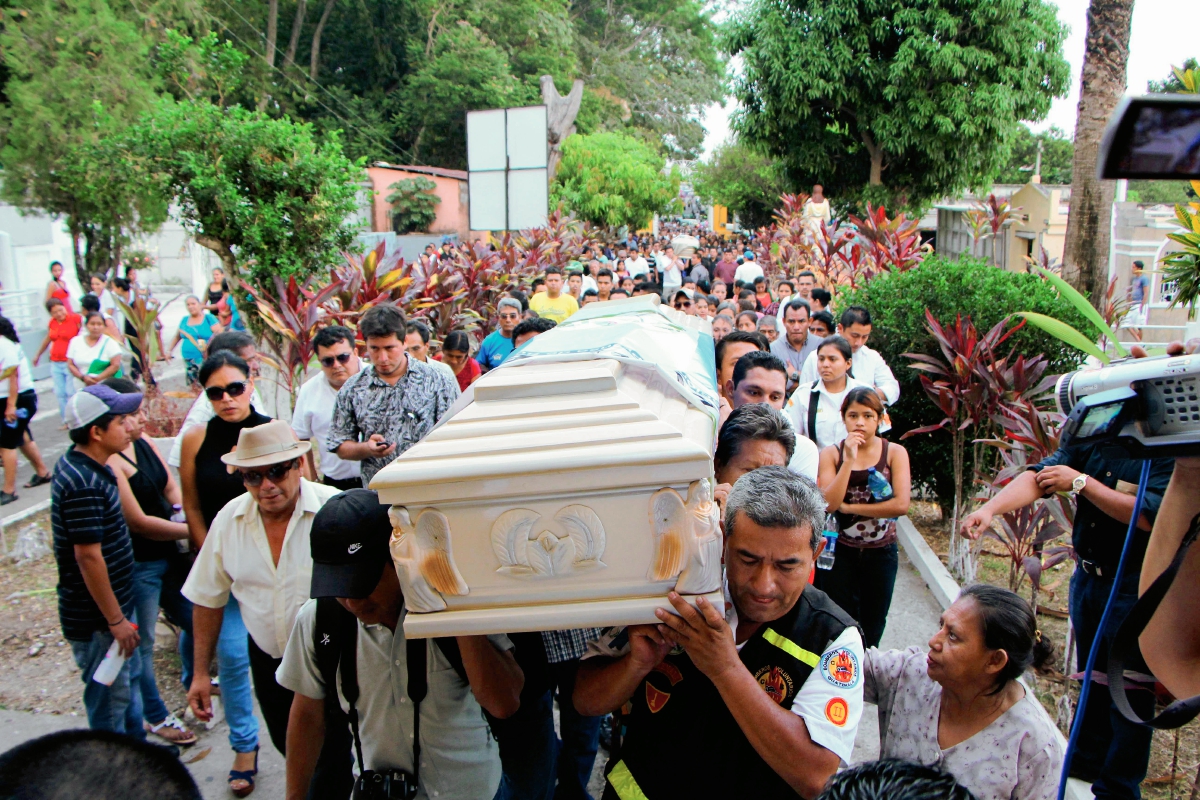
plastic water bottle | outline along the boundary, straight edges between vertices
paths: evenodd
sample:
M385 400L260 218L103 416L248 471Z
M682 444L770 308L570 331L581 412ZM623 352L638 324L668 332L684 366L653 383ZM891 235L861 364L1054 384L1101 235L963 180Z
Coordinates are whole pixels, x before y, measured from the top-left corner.
M120 644L115 638L102 661L93 674L93 681L110 687L119 674L127 658L120 651ZM139 626L131 623L135 631Z
M16 428L18 424L18 420L29 418L29 410L25 408L18 408L16 412L17 420L9 422L7 418L5 418L5 426L12 428Z
M186 522L186 515L182 508L182 506L178 504L172 504L172 514L169 519L172 522L181 523Z
M826 543L824 548L818 557L816 563L817 569L830 570L834 564L836 556L835 552L838 535L836 515L830 513L827 517L824 534L826 539Z
M877 501L885 500L893 496L894 492L889 482L882 474L873 467L869 469L867 486L873 498Z

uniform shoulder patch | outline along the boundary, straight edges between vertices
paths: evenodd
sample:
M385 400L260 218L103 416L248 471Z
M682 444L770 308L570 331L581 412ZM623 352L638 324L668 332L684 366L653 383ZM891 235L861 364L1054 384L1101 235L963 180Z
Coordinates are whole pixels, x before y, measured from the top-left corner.
M849 714L849 708L847 703L842 697L834 697L829 700L825 708L825 715L827 720L834 725L838 727L844 727L847 722Z
M772 700L779 704L783 704L787 698L794 693L794 682L790 675L781 668L773 666L764 666L755 673L756 680Z
M820 663L820 670L822 675L827 682L842 689L849 689L854 687L859 683L861 675L858 658L853 651L845 647L838 647L823 654Z

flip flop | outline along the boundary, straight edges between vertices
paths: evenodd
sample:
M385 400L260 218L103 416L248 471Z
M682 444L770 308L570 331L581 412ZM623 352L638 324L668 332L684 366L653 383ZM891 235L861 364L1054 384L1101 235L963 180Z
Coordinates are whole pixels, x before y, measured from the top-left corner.
M228 782L230 785L230 790L237 798L244 798L250 795L254 791L255 785L254 778L258 771L258 764L259 746L256 746L254 753L255 755L255 764L253 769L249 770L230 770L228 778ZM246 781L249 785L242 789L233 789L232 784L234 780Z
M156 725L144 723L147 732L154 734L174 745L183 746L188 746L193 744L198 740L196 734L192 731L174 714L169 714L164 720Z
M52 482L52 478L49 474L44 476L36 475L23 485L24 488L35 488L42 485L48 484Z

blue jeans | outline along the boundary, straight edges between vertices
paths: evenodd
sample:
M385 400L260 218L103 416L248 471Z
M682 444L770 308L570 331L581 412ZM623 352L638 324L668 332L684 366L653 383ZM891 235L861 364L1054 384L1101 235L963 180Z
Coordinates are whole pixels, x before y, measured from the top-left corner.
M231 595L224 610L224 616L217 647L218 665L220 680L220 695L230 733L229 738L231 748L238 753L252 752L259 745L258 721L254 714L248 636L236 599Z
M106 631L95 631L89 641L70 640L74 658L81 671L81 677L84 683L84 700L89 726L93 730L103 730L126 734L136 739L145 741L146 735L142 725L142 705L140 693L131 689L140 679L141 658L138 649L128 658L111 686L105 686L91 679L114 640L111 634Z
M1093 681L1076 750L1069 774L1093 782L1092 790L1096 798L1141 798L1140 784L1147 774L1153 729L1127 721L1112 703L1107 686ZM1077 639L1078 670L1085 669L1089 652L1098 633L1100 619L1113 584L1112 579L1090 575L1078 567L1072 576L1070 588L1070 615ZM1126 568L1121 587L1115 599L1108 627L1101 635L1101 645L1094 668L1101 673L1106 672L1109 643L1137 599L1140 565L1130 564ZM1129 687L1128 697L1133 708L1145 718L1154 711L1154 696L1150 691ZM1135 654L1125 668L1144 673L1149 671L1140 656Z
M54 391L58 404L61 420L66 423L65 410L68 402L77 390L76 380L69 370L67 362L50 361L50 365Z
M139 649L141 657L141 675L137 685L140 691L145 721L155 726L160 723L171 713L162 700L157 688L153 662L156 624L160 606L166 611L169 619L182 628L178 645L181 659L185 667L184 686L190 686L191 668L191 603L179 593L179 585L170 585L172 559L160 559L151 561L134 561L134 597L136 620L141 638Z

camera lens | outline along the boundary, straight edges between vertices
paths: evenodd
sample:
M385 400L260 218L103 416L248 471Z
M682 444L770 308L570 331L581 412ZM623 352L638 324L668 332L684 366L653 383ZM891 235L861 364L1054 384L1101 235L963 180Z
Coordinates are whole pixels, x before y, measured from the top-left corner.
M1075 404L1076 400L1072 391L1072 384L1074 379L1079 373L1079 371L1073 371L1064 374L1058 378L1054 392L1058 412L1065 415L1070 413Z

